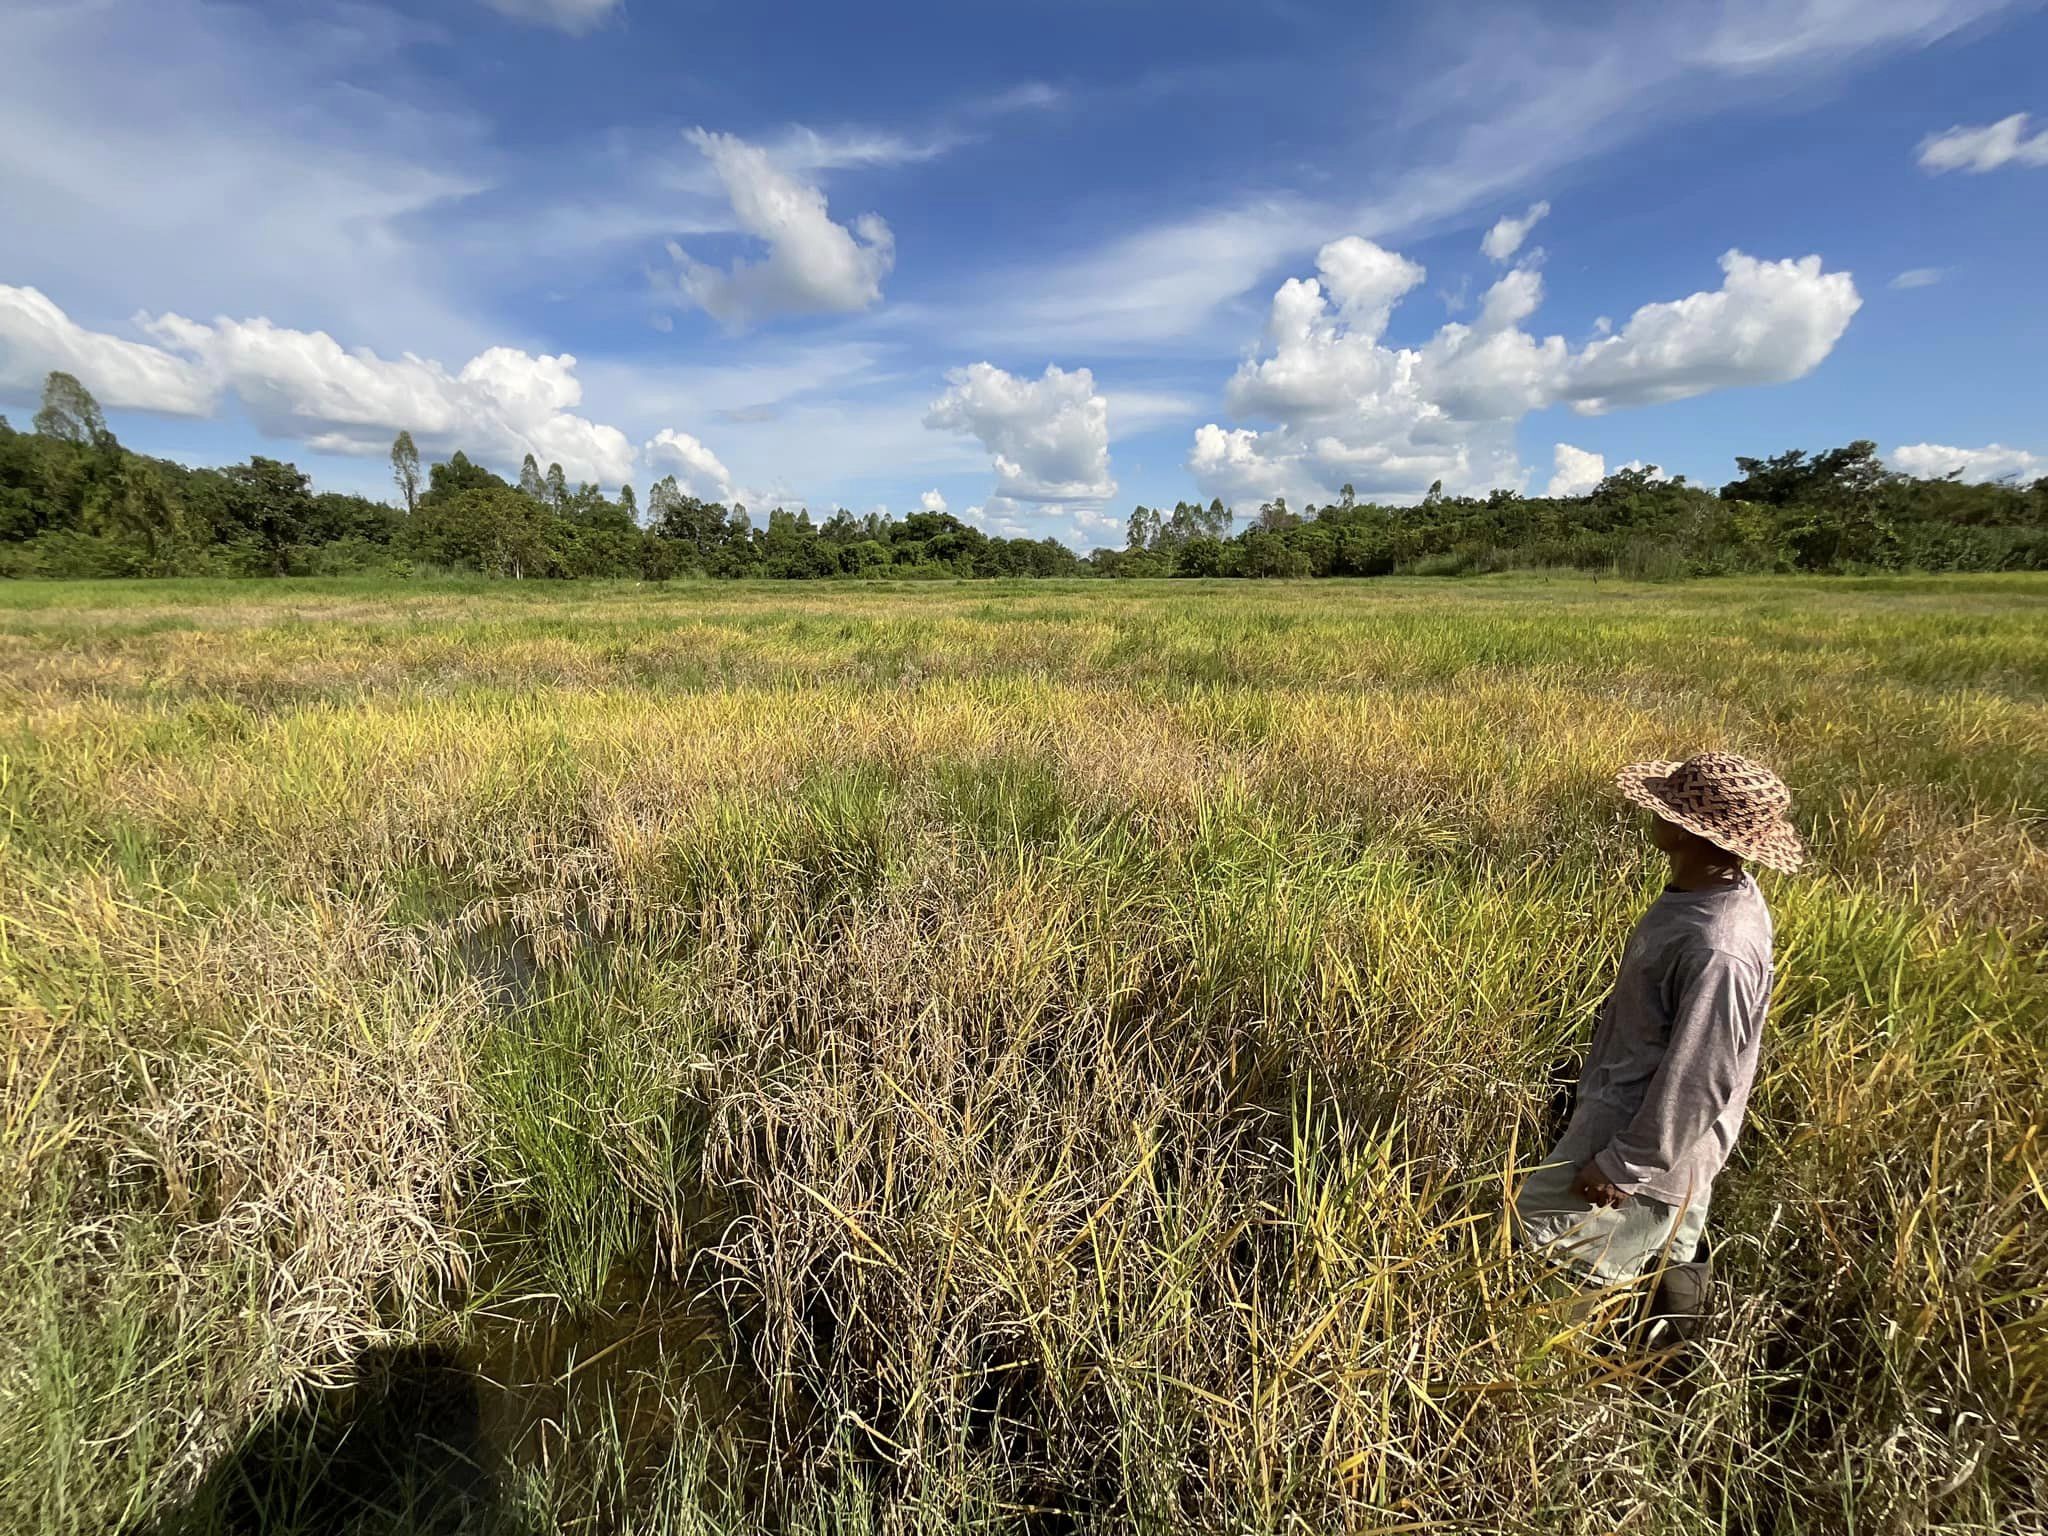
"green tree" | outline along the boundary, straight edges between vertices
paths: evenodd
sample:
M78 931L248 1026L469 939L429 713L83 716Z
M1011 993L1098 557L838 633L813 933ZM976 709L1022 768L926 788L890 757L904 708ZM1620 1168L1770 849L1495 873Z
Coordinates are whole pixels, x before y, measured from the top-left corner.
M401 430L393 441L390 456L394 480L400 492L407 515L412 515L416 509L421 472L419 455L409 430Z
M469 489L511 489L508 483L494 473L470 461L462 451L456 450L447 462L431 465L428 474L429 486L420 503L423 508L438 500L446 500Z
M41 406L34 418L34 431L41 436L106 452L117 447L114 436L107 426L102 411L95 398L75 376L61 371L52 371L46 377Z
M133 455L126 458L106 494L96 498L87 531L141 548L136 574L151 576L173 575L186 568L194 553L182 507L150 461Z
M569 506L570 494L563 469L559 462L551 462L546 471L544 500L558 512Z
M287 572L291 547L305 540L314 510L308 477L291 464L253 455L247 464L233 466L223 472L229 484L226 512L234 534L249 545L269 574L282 575Z
M1204 533L1192 536L1175 551L1173 573L1176 577L1214 577L1223 574L1226 548L1221 541L1211 535Z
M1229 569L1230 574L1254 577L1292 578L1310 575L1309 557L1290 547L1283 534L1262 526L1249 530L1233 553L1236 557Z
M521 578L560 574L562 564L553 519L545 507L501 481L498 485L469 487L442 498L423 501L421 514L407 531L408 547L417 558L437 564L474 569L487 575Z
M518 490L538 501L546 500L547 489L534 454L528 451L523 458L518 480Z

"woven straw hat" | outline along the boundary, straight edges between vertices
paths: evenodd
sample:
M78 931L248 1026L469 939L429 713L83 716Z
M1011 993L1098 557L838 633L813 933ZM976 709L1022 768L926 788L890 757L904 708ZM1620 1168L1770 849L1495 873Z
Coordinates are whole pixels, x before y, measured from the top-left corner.
M1777 775L1755 761L1733 753L1708 752L1681 762L1654 761L1633 763L1617 771L1616 785L1624 796L1637 805L1729 851L1784 873L1798 870L1805 852L1797 832L1783 819L1791 801L1790 792Z

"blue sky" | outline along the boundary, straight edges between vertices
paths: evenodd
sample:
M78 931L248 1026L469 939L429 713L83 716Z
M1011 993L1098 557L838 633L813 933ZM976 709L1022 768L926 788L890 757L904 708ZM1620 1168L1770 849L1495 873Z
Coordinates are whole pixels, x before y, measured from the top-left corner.
M1334 493L1579 489L1620 464L1647 461L1712 485L1733 475L1732 456L1872 437L1900 467L1981 476L2048 473L2041 251L2048 236L2048 16L2039 5L1969 0L1748 0L1724 5L1174 3L708 6L637 0L442 0L428 4L0 0L11 63L0 127L0 403L21 423L47 368L68 367L101 395L124 442L198 463L283 455L331 487L390 493L383 453L396 429L511 471L524 451L610 486L669 475L700 496L904 512L941 504L994 530L1112 543L1131 505L1221 495L1240 509Z

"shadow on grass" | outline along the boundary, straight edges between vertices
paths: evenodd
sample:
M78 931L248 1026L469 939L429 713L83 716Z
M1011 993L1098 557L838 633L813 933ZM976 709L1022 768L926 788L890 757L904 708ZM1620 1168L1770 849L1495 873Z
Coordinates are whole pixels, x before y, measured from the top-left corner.
M413 1347L370 1351L357 1360L349 1386L302 1410L285 1413L260 1426L218 1463L190 1500L129 1536L432 1536L511 1532L499 1496L501 1457L485 1433L484 1391L478 1375L451 1351Z

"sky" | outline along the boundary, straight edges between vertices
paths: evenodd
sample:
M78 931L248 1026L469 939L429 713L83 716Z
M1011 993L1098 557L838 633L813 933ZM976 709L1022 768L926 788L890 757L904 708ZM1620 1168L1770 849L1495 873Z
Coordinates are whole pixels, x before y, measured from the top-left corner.
M1982 478L2047 475L2048 9L1996 0L1768 0L1381 5L1300 0L1072 0L732 6L635 0L271 0L0 0L0 407L23 427L50 368L80 376L130 447L198 464L288 457L326 488L389 497L392 436L515 472L524 453L609 489L666 477L704 499L904 513L942 507L994 533L1116 544L1131 506L1219 496L1235 508L1446 492L1576 493L1628 464L1719 486L1736 456L1873 439L1895 468Z

